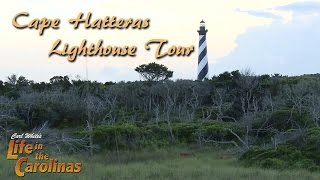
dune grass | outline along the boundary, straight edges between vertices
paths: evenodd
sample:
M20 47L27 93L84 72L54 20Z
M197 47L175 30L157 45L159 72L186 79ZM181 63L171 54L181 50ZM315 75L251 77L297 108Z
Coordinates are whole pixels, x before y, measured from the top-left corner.
M213 180L245 180L249 179L254 180L283 180L287 179L294 180L316 180L320 179L320 173L314 173L303 170L288 170L284 171L270 170L255 168L248 168L240 166L235 158L220 150L209 150L201 151L189 150L178 148L171 149L151 150L146 150L137 152L133 151L109 152L98 154L91 157L86 155L58 156L54 157L61 162L82 162L82 171L78 174L63 174L51 173L39 174L41 173L26 174L24 178L18 178L14 172L15 161L7 161L4 156L0 157L1 162L0 167L0 179L19 179L32 180L36 179L55 180L63 179L86 180L102 180L107 179L126 180L135 180L158 179L162 180L175 179L192 180L196 179ZM195 154L187 157L180 157L179 152L191 151Z

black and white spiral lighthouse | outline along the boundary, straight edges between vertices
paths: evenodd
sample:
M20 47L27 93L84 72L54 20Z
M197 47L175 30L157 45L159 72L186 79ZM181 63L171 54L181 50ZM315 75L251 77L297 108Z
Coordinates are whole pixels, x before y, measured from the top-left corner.
M201 81L205 79L205 78L209 78L208 67L207 49L206 38L207 29L205 29L205 22L202 20L200 23L200 29L198 30L199 36L199 41L198 58L198 73L197 79Z

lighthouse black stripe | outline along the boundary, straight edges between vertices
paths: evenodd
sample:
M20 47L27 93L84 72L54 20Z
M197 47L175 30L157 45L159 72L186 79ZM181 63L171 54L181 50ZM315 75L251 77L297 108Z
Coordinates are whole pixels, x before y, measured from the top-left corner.
M198 59L198 65L202 59L206 56L207 52L207 47L205 47L203 51L199 54Z
M200 39L199 44L199 48L206 40L206 36L204 36Z
M207 63L203 69L202 69L198 75L198 80L203 80L207 74L208 72L208 65Z

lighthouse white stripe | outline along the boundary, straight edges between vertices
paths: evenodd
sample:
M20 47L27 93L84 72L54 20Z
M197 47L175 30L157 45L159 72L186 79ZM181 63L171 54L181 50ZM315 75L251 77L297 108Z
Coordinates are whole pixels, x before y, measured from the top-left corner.
M198 54L200 55L200 53L204 50L207 45L206 46L206 42L205 40L199 48Z
M202 59L198 65L198 75L201 71L205 66L208 62L207 57L207 55L205 55L203 59Z

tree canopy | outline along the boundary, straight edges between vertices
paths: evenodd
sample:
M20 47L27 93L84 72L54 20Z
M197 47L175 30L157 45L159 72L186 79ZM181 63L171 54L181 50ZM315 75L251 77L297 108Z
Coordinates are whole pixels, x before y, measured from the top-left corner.
M136 71L141 75L144 80L151 81L155 81L166 80L172 77L173 73L173 71L167 70L169 69L165 66L161 64L159 64L152 62L154 63L144 64L143 64L135 68L135 72Z

